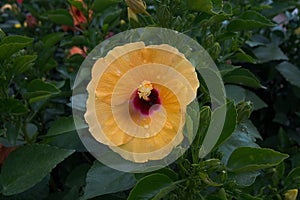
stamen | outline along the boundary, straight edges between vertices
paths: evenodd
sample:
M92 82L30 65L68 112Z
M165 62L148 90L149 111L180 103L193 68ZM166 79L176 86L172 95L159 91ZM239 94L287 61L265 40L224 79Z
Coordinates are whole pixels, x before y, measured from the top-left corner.
M149 101L149 94L150 96L152 89L153 91L153 87L150 81L144 80L140 86L139 84L138 90L138 94L140 99L143 98L144 100Z

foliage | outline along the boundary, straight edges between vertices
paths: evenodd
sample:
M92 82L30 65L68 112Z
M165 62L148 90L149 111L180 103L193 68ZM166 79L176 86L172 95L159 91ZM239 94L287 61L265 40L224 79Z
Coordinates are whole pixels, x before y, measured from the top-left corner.
M296 199L296 189L300 187L300 69L300 59L299 55L300 33L299 2L274 0L275 1L251 0L246 1L196 0L147 0L147 11L127 16L127 3L120 0L89 0L84 3L75 0L61 1L32 1L2 1L0 17L0 157L1 164L0 183L0 199L7 199L171 199L223 199ZM212 152L204 158L198 158L199 151L211 117L218 114L210 109L208 92L204 85L199 92L199 96L201 124L194 142L189 150L173 164L155 172L143 174L131 174L120 172L102 165L89 154L82 145L77 135L71 113L71 102L72 88L76 74L85 56L99 43L112 35L128 29L146 26L164 27L182 32L197 40L209 53L217 65L224 81L228 100L226 122L220 137ZM7 149L15 150L11 153L5 153Z

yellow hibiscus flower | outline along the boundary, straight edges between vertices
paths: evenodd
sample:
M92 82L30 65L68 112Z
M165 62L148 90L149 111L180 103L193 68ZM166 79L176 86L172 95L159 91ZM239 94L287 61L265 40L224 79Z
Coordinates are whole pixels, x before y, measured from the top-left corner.
M186 108L196 97L197 90L199 83L194 66L175 48L166 44L146 46L143 42L136 42L113 48L105 57L97 60L92 69L92 78L87 88L88 92L88 97L85 118L89 126L89 130L93 137L99 142L106 145L125 159L137 163L143 163L152 160L159 160L164 158L171 152L173 148L181 143L183 139L183 129L185 122Z

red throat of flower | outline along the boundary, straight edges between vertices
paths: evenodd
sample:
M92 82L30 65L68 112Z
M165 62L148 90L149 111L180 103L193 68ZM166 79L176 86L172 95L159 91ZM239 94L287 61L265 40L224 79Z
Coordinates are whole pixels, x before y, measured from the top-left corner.
M159 92L154 88L153 87L150 81L146 81L146 80L142 82L142 83L134 93L133 96L132 103L135 109L139 111L141 114L146 115L150 115L152 111L157 109L158 107L156 106L161 104L161 101L159 97Z

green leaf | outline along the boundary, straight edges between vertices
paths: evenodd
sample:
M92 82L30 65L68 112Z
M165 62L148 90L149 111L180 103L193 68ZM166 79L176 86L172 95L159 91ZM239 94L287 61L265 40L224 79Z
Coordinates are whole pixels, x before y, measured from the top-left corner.
M217 191L211 194L204 199L208 200L228 200L227 197L227 196L226 192L224 188L222 188Z
M42 181L41 181L31 188L30 189L18 194L10 196L3 196L3 198L2 199L0 195L1 200L37 200L42 199L44 200L49 194L49 187L50 175L46 175L48 176L44 177Z
M283 62L276 66L276 68L286 80L290 83L295 86L300 87L300 72L299 68L288 62Z
M74 168L71 172L67 177L65 183L65 185L71 188L72 187L77 186L78 188L83 187L86 183L86 175L89 169L90 169L90 165L85 163Z
M258 28L274 26L274 24L268 19L259 13L255 11L247 11L243 13L239 18L231 20L228 25L227 28L229 31L239 31L252 30Z
M256 60L252 57L246 53L242 50L240 48L240 51L236 53L233 57L235 59L239 61L244 61L255 64L256 62Z
M15 74L20 74L25 72L31 68L34 64L34 62L37 58L37 56L35 55L23 55L25 56L20 56L16 58L15 57L14 64Z
M78 199L79 193L79 188L77 186L73 186L66 194L62 199L63 200L69 200Z
M257 28L261 28L265 26L267 26L266 25L253 20L234 19L232 20L231 20L227 27L227 30L230 31L239 31L252 30Z
M31 140L35 139L36 135L37 137L38 132L38 128L35 124L31 123L27 123L26 126L27 133L28 135Z
M229 19L230 17L230 15L226 14L217 14L219 15L214 15L211 17L209 19L207 23L207 25L212 26L216 24L221 23L224 21Z
M232 100L237 104L243 101L251 101L252 105L253 103L253 108L254 110L258 110L260 109L268 106L264 101L259 98L256 94L249 90L245 89L242 87L235 85L227 85L225 86L226 92L226 97L231 100Z
M237 120L237 114L234 103L232 102L228 102L226 105L227 109L226 113L226 117L222 131L222 132L214 148L216 148L218 147L228 139L231 135L235 129L236 128ZM212 118L214 118L216 114L215 111L212 116Z
M15 122L11 121L7 121L4 125L6 132L6 138L10 145L13 144L15 147L17 144L17 139L19 135L21 127L21 125L20 121Z
M27 89L28 92L37 92L44 91L48 93L58 93L59 91L59 89L54 85L50 83L45 82L39 79L34 79L36 80L31 81L28 86Z
M205 113L200 113L200 120L202 120L204 116L205 117L211 117L212 118L204 119L205 125L204 123L205 129L201 129L202 123L202 121L200 121L200 131L205 130L205 136L202 136L203 140L201 147L199 151L199 156L200 158L204 158L214 147L218 141L223 129L223 126L226 120L227 104L225 104L218 107L211 113L210 112L210 108L209 110L205 109L203 110L201 107L201 111L205 111L203 112ZM207 125L208 120L210 120L209 123L208 127L206 127Z
M207 153L213 149L218 147L228 139L231 135L235 129L236 125L236 121L237 115L235 107L233 103L234 102L229 102L217 109L215 109L211 114L210 109L205 108L205 110L204 111L202 107L201 109L200 116L200 133L204 132L206 134L201 137L205 139L201 140L200 145L202 142L202 146L200 149L199 153L199 157L204 157ZM209 134L208 126L210 126L211 130ZM221 131L218 135L216 130ZM223 120L224 116L225 118L223 122ZM204 118L202 117L206 117L206 119Z
M211 13L213 8L213 5L211 0L187 0L187 4L188 6L191 10L207 12L207 13Z
M136 179L135 179L133 174L118 171L103 165L97 161L96 161L88 172L87 175L86 182L86 186L84 196L85 200L91 198L105 194L113 193L122 191L127 190L133 187L136 182Z
M218 14L222 9L222 1L220 0L187 0L187 4L190 10L205 12L211 14Z
M225 85L226 95L227 98L234 101L235 104L237 104L242 101L245 101L246 97L245 90L243 87L235 85Z
M186 120L183 133L187 137L190 144L194 141L193 140L195 137L196 136L199 125L200 116L199 113L199 105L197 101L194 101L187 106L186 116Z
M252 185L255 181L257 176L260 175L260 172L256 171L249 171L245 172L242 172L228 173L228 178L231 179L235 180L236 184L240 185L238 186L246 187Z
M239 147L245 146L252 147L260 147L255 143L257 138L261 139L261 137L258 132L254 125L252 124L250 120L246 120L239 124L238 125L235 130L233 134L219 147L219 151L223 154L222 158L222 162L226 164L228 161L229 157L232 153L233 151Z
M150 200L159 200L164 199L162 198L168 195L168 194L178 188L177 187L177 186L174 182L173 184L167 187L162 188L159 193L158 193Z
M49 98L50 97L53 95L58 94L60 91L56 86L50 83L45 82L39 79L34 79L36 80L31 81L27 87L27 92L23 94L24 98L29 99L30 99L29 102L32 103Z
M263 10L263 14L264 12L266 16L275 16L288 10L293 9L294 9L298 2L296 1L274 1L269 5L272 6L268 9Z
M178 174L174 171L171 169L167 167L160 169L154 172L157 173L163 174L167 176L172 180L174 181L178 180Z
M259 22L268 26L274 26L275 24L273 23L267 18L261 14L255 11L251 10L243 12L241 16L239 17L242 19L249 20L253 20Z
M122 2L122 0L108 0L102 1L104 0L95 0L94 3L93 9L95 12L99 12L99 13L104 11L106 9L117 4Z
M247 101L251 101L252 105L253 103L253 108L254 110L258 110L262 108L268 107L268 105L254 93L253 92L249 90L245 90L245 96L246 94L245 100Z
M79 152L85 152L87 151L80 138L77 132L76 131L72 131L63 134L54 136L50 138L45 138L47 139L43 140L43 143L49 144L54 146L63 148L67 149L71 149L75 150Z
M19 51L29 45L33 42L33 38L31 38L23 36L7 36L2 39L0 43L0 61L8 58L15 53Z
M43 71L48 71L52 69L57 67L58 65L58 64L55 59L51 58L50 57L48 61L42 68Z
M285 180L285 186L289 186L288 189L299 188L300 186L300 167L298 167L293 169L291 170L293 171L290 171Z
M107 9L109 10L105 10L105 12L101 15L100 22L101 26L104 26L109 24L110 27L116 26L119 23L120 17L122 10L123 9Z
M46 145L35 144L33 145L29 145L23 146L18 148L9 155L5 161L2 167L2 173L3 195L11 195L20 193L32 187L43 179L55 166L73 153L75 151L71 150L60 149Z
M6 99L0 99L0 113L9 113L13 115L20 115L24 114L28 112L28 110L22 102L16 99L10 98Z
M200 110L200 124L197 135L198 134L200 136L199 141L195 142L198 144L202 144L205 137L207 133L208 128L210 123L212 113L210 107L208 106L202 106ZM198 148L197 146L196 148Z
M58 9L56 10L50 11L48 12L48 16L49 20L50 20L55 23L61 25L74 26L72 17L66 9Z
M62 117L57 119L50 127L47 133L44 138L43 142L49 144L59 147L62 147L68 149L74 149L78 151L84 151L86 150L81 141L76 131L76 128L80 129L87 128L87 125L78 118L76 118L77 122L77 127L75 127L74 123L74 119L71 115L70 117Z
M244 147L240 147L233 151L233 152L229 158L227 165L229 171L234 172L246 172L263 169L278 165L281 162L285 159L289 157L287 154L285 154L275 151L271 149L263 148Z
M237 66L226 64L222 64L218 66L218 67L220 71L220 75L221 73L222 77L226 75L226 74L239 68L241 68L241 66Z
M42 41L44 42L46 48L49 47L55 46L54 45L62 40L65 34L66 33L52 33L50 34L49 34L43 37Z
M223 8L223 0L212 0L213 6L213 11L212 9L213 13L219 14L222 10Z
M223 77L224 82L229 83L242 85L254 88L265 88L265 87L261 85L259 80L258 80L254 74L247 69L241 68L226 73Z
M137 180L142 179L142 178L152 174L155 173L163 174L169 177L171 180L176 181L178 180L178 174L174 171L168 167L163 167L165 168L162 168L158 170L151 172L143 173L139 173L135 174L135 177Z
M137 184L135 186L131 191L129 195L127 200L146 200L154 198L158 199L158 196L162 196L163 195L158 195L164 193L163 190L173 185L173 181L167 176L162 174L156 173L147 176L139 180Z
M288 60L288 58L282 51L278 46L272 43L273 44L266 44L268 45L258 47L253 50L254 55L257 57L258 61L258 62L263 63L275 60Z
M71 132L72 131L76 130L76 128L74 124L74 119L71 115L70 117L63 117L59 118L52 124L47 133L46 136L55 136ZM79 127L77 128L87 128L87 125L80 121L78 121ZM80 120L78 119L77 119L75 120Z

